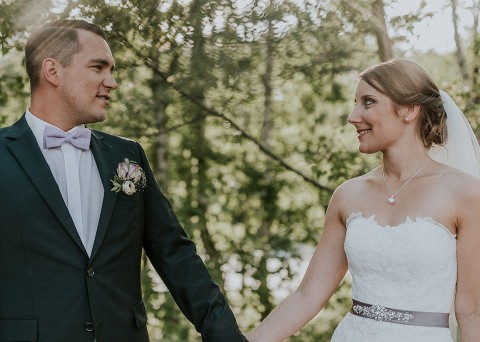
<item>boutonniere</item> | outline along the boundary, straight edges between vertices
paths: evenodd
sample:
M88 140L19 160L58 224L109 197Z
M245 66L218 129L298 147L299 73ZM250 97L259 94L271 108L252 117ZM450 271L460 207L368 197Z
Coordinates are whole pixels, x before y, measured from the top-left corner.
M143 169L139 166L137 162L124 159L124 162L119 163L113 180L111 180L113 187L111 191L117 192L122 192L127 195L131 195L138 191L143 190L146 186L146 178Z

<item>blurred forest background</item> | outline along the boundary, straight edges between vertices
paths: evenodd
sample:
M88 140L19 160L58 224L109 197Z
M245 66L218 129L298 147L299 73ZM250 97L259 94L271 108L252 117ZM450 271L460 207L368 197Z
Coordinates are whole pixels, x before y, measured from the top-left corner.
M368 66L395 57L407 57L423 65L441 88L450 93L464 111L477 133L479 125L480 75L479 0L438 0L451 18L442 24L453 28L455 48L443 54L430 49L418 51L408 47L408 39L415 39L416 24L429 21L433 14L427 10L427 1L419 1L408 14L385 16L388 7L403 1L389 0L19 0L0 0L0 126L9 125L19 118L29 103L29 86L24 70L23 46L31 31L46 21L61 18L84 18L105 28L117 65L115 76L120 88L113 92L108 120L94 127L140 141L146 149L160 185L171 201L185 229L198 246L198 251L230 302L242 330L247 332L262 319L298 284L322 232L324 213L333 190L346 179L357 176L379 163L378 156L359 155L355 130L345 122L352 106L357 73ZM156 273L145 258L142 279L152 341L200 341L200 337L178 309ZM329 341L333 330L350 306L350 283L347 276L325 309L298 334L288 341ZM461 10L470 13L470 24L466 25L457 14Z

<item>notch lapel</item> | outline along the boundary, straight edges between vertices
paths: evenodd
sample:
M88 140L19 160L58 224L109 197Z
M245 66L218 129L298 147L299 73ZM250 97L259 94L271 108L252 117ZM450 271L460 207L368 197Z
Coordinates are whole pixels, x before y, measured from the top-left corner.
M98 225L94 243L91 254L90 260L92 260L99 248L102 242L108 227L113 211L118 193L111 191L112 185L111 180L118 165L118 159L112 146L106 143L101 135L96 132L92 131L91 148L100 176L104 189L104 196Z
M24 114L21 119L10 128L7 134L7 138L11 140L7 145L7 147L15 158L41 196L71 237L82 251L87 254L79 236L57 184L32 132L26 121Z

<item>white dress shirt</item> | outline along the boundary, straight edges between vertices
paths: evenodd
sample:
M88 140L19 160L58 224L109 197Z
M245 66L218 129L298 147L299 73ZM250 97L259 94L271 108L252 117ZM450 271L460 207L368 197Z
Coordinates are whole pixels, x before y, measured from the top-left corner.
M104 194L104 188L91 150L85 151L75 148L71 148L70 143L66 142L62 144L61 148L57 148L45 149L43 143L43 133L45 125L51 125L46 122L38 118L27 109L26 112L26 120L33 133L42 152L58 185L64 201L71 215L81 239L88 254L91 254L99 220ZM75 184L69 188L76 190L79 186L80 196L79 206L81 203L81 217L75 218L75 214L69 206L68 199L68 193L69 185L67 184L66 167L72 168L78 165L79 184ZM65 164L64 153L74 153L70 158L76 158L77 164L69 163ZM70 129L72 131L83 125ZM69 169L75 173L78 171Z

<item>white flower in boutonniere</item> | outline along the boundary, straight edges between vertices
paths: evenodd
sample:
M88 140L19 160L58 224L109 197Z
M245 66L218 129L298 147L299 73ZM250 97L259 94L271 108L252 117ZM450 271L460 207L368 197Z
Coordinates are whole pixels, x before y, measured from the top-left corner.
M119 163L118 168L117 166L116 175L114 172L114 179L110 181L113 183L113 187L110 191L118 192L122 192L127 195L131 195L138 191L143 190L146 186L146 178L143 169L139 166L137 162L126 159L125 158L124 162Z

